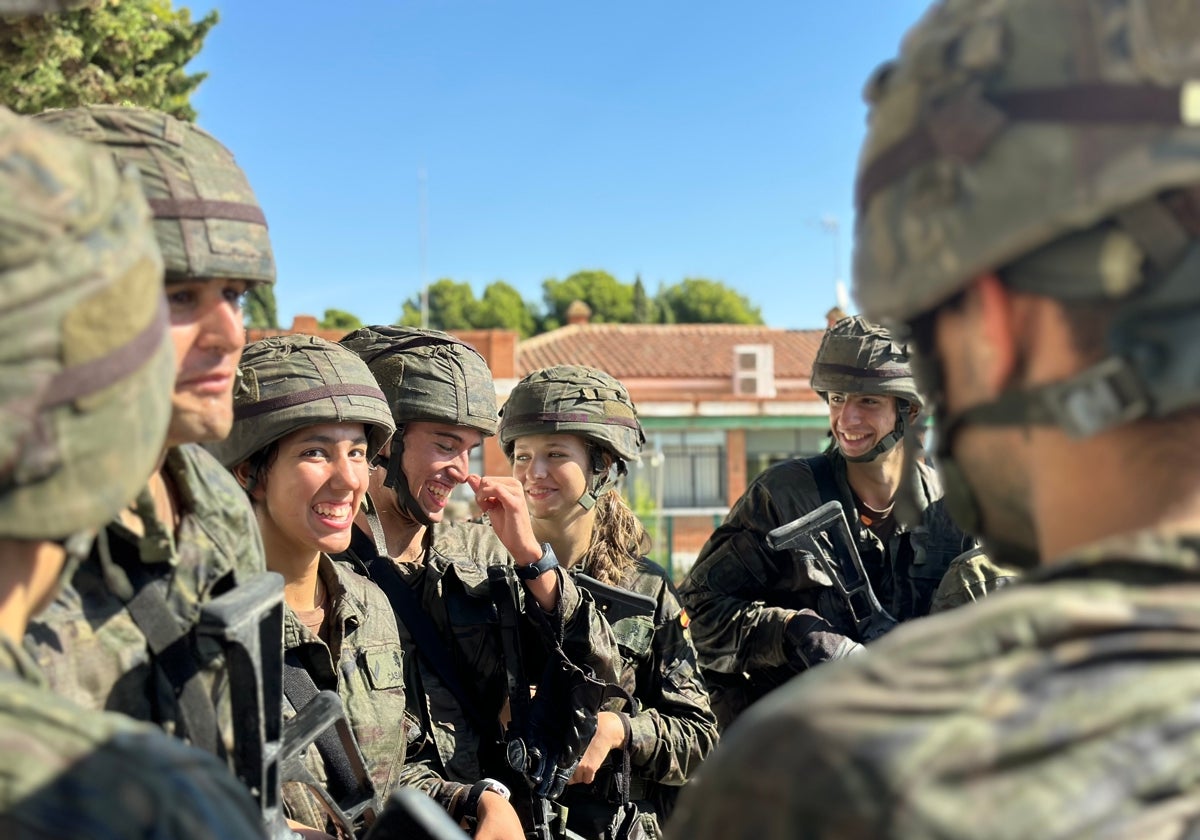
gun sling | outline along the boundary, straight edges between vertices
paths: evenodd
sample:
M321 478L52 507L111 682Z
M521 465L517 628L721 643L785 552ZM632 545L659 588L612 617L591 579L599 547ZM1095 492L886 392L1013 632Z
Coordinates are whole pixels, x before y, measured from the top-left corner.
M355 772L353 763L335 727L329 727L313 740L326 768L328 790L334 800L340 803L370 801L374 798L374 790L364 790ZM319 692L312 677L300 662L294 651L289 651L284 655L283 672L284 694L297 712L307 706Z
M224 759L227 753L219 737L216 710L201 678L196 655L192 647L191 628L170 609L166 597L172 569L166 563L154 565L167 568L168 574L151 574L152 566L141 561L136 544L106 528L98 536L96 544L102 563L125 574L132 594L127 598L114 586L113 591L122 600L135 623L146 638L153 668L158 680L165 682L176 700L179 727L192 744ZM156 723L163 724L163 710L155 709Z
M840 501L835 475L829 459L822 453L805 459L809 467L820 496L821 503L825 504L831 501Z
M454 667L445 640L421 606L415 592L399 573L390 557L384 556L379 549L380 533L374 541L355 526L353 532L350 549L367 571L368 576L383 590L392 605L397 618L412 635L418 656L430 667L455 698L470 723L482 737L500 740L498 719L488 723L469 696Z

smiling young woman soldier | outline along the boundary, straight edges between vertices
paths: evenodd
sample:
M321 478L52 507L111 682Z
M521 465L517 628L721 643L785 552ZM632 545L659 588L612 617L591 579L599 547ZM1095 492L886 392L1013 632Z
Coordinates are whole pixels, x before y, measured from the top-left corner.
M268 568L284 576L285 714L295 713L319 690L336 690L374 786L375 803L378 808L400 783L406 746L404 719L405 701L400 639L388 600L375 585L329 559L349 545L353 522L367 492L370 460L393 434L394 426L386 400L365 364L349 350L315 337L294 335L258 341L246 348L240 364L241 384L235 393L235 418L229 438L210 447L250 495L262 535ZM314 799L298 785L284 785L284 802L288 817L300 825L326 829L326 818ZM320 742L310 747L304 762L337 801L347 797L331 761Z
M808 458L794 458L771 467L756 478L706 544L680 590L716 712L724 729L749 705L797 672L859 651L861 642L842 602L835 594L828 576L811 562L766 548L765 534L835 499L841 502L870 581L883 608L900 621L927 614L935 590L952 560L975 544L953 523L943 505L941 485L932 469L920 462L915 493L922 524L912 530L897 520L893 510L903 473L904 451L896 445L917 416L923 402L913 382L906 351L885 330L856 316L837 321L825 334L814 363L811 385L829 404L832 440L827 452Z
M597 730L563 799L568 807L567 828L590 840L630 836L611 829L634 807L646 836L658 836L678 793L717 743L717 724L698 671L696 651L689 638L686 620L666 571L645 557L650 537L618 491L615 477L626 472L626 462L637 458L645 437L626 388L607 373L583 366L557 366L530 373L514 387L502 412L498 438L525 493L536 537L550 545L564 568L607 584L640 595L646 603L639 614L620 613L623 598L593 585L592 590L613 626L624 664L623 683L637 701L637 713L600 711Z

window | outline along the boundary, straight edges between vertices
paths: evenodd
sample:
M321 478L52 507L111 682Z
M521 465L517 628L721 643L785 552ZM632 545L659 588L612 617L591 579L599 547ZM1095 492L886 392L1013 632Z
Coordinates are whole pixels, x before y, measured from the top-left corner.
M764 470L776 463L796 457L805 457L825 450L828 440L828 428L823 426L814 428L748 431L746 435L747 470L747 481L751 481Z
M668 508L688 508L721 507L726 506L725 432L679 431L653 433L647 447L663 454L663 507Z

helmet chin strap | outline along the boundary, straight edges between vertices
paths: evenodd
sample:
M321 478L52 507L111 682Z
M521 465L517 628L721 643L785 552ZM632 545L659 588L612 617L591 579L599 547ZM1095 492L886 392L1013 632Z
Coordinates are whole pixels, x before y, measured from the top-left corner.
M627 468L624 460L620 458L614 459L610 465L605 465L603 454L598 448L591 448L591 468L592 472L589 489L578 499L578 504L586 510L591 510L605 492L617 485L618 477L627 474Z
M417 500L412 494L402 467L402 457L404 449L403 430L401 425L392 439L384 485L394 491L400 511L417 523L426 527L432 527L434 523L420 506Z
M894 429L877 443L871 450L856 456L848 456L843 451L842 456L847 462L862 463L871 462L892 449L906 437L906 430L910 424L907 422L908 401L897 401L897 419Z

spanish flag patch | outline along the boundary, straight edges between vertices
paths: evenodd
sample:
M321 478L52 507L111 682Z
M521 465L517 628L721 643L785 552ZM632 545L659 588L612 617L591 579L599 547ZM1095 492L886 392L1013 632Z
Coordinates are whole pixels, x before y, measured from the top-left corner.
M690 623L690 619L686 611L687 610L681 610L679 617L679 621L681 625L684 629L687 629Z

